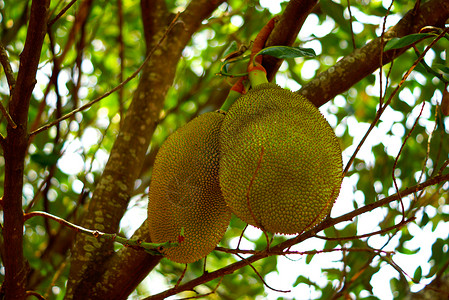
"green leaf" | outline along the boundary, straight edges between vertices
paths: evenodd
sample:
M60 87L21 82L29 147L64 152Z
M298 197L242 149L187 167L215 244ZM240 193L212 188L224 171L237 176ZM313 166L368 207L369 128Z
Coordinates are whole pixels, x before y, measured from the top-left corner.
M448 75L449 75L449 67L448 67L443 64L440 64L436 63L431 67L433 67L439 70Z
M309 264L313 258L315 254L308 254L306 257L306 264Z
M302 275L299 275L293 285L293 287L295 287L300 284L303 283L310 286L314 286L318 288L319 286L315 283L313 282L308 278Z
M434 36L434 34L428 33L415 33L417 34L412 34L399 38L394 38L388 41L384 47L384 51L392 50L393 49L397 49L409 46L425 38L432 36Z
M419 225L421 226L419 227L424 227L430 220L430 219L427 213L425 212L423 212L423 214Z
M35 162L44 167L55 165L59 158L59 155L55 153L50 153L48 154L42 151L40 151L31 155L30 156L31 160Z
M273 56L277 58L284 59L291 58L309 56L307 57L312 57L316 56L316 54L314 50L310 48L291 47L287 46L271 46L273 47L269 47L265 48L258 52L256 56L259 55L268 55Z
M415 283L419 283L422 277L422 270L421 266L417 266L419 267L415 270L413 277L413 282Z
M408 249L404 247L400 247L396 250L400 253L408 255L412 255L417 253L418 251L419 253L420 248L418 248L414 250Z

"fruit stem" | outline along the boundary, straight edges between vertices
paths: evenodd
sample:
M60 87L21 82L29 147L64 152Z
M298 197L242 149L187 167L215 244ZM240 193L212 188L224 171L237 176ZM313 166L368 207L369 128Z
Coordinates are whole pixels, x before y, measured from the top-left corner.
M261 84L268 83L266 72L265 68L261 65L259 64L255 64L257 65L250 65L248 68L248 76L252 87L254 87Z
M250 68L253 64L255 65L262 64L262 56L256 56L258 52L259 52L264 48L266 40L267 40L273 29L278 18L279 17L273 17L261 30L256 37L253 44L251 51L250 64Z
M235 101L236 100L246 92L246 85L247 77L245 76L246 77L241 77L233 86L230 91L225 101L219 110L224 111L228 111L228 110Z
M248 76L252 87L268 82L266 74L266 71L262 65L262 56L257 54L264 48L266 40L267 40L273 29L276 21L279 17L274 17L261 29L254 41L253 46L251 50L251 54L250 61L248 67Z

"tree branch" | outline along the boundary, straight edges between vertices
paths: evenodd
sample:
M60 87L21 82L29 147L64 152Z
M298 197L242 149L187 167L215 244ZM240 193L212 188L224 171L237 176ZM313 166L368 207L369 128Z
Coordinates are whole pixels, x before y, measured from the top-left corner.
M160 261L164 257L157 255L150 255L143 251L130 248L122 248L105 263L105 271L102 275L92 293L95 295L101 295L102 299L125 299L147 275ZM137 240L142 239L149 240L149 227L146 220L133 235L130 239ZM129 274L133 274L133 276L129 276Z
M112 149L109 160L95 190L88 210L81 225L84 227L109 232L116 232L129 201L129 196L132 192L149 144L158 121L167 90L172 84L177 64L183 49L190 39L192 34L198 30L203 19L209 16L224 0L214 1L192 1L185 11L181 14L173 29L168 33L166 41L157 49L148 63L144 67L139 84L136 90L120 131ZM114 298L124 286L129 287L135 287L142 279L156 264L141 265L133 264L133 277L126 273L122 273L121 270L131 270L125 260L117 261L112 247L112 243L101 239L97 240L88 236L78 235L72 250L71 268L67 288L66 298L91 298L105 299L105 293L110 294ZM102 276L109 270L113 271L118 277L106 277ZM156 36L160 37L164 34L165 28L157 28ZM142 260L159 261L147 256L142 256ZM119 284L112 285L111 281L119 278ZM115 261L118 265L111 266L107 261ZM159 17L164 18L166 13L157 12ZM123 251L123 255L128 257L130 252ZM152 37L151 46L155 45L154 37Z
M409 34L418 32L423 26L442 26L449 17L449 2L444 0L432 0L422 5L417 14L415 10L411 10L393 27L384 34L384 40L381 44L381 38L377 38L343 58L333 66L317 75L313 80L301 88L297 93L303 95L318 107L322 105L337 95L346 91L353 85L373 72L380 67L381 53L383 53L382 62L383 65L387 64L410 48L411 46L400 49L383 52L381 45L385 45L385 42L395 37L402 37Z
M266 47L280 45L290 46L294 43L305 20L315 6L318 1L316 0L291 0L287 6L268 39L266 43ZM267 77L270 82L273 79L276 73L283 61L282 59L278 59L272 56L264 56L263 61L263 65L267 72Z
M36 74L40 58L41 51L46 31L46 24L50 0L33 0L31 4L31 13L24 48L20 57L20 64L16 82L9 105L10 115L17 128L8 123L6 143L2 143L4 149L5 167L4 195L2 203L4 220L3 227L3 233L5 249L5 254L3 263L5 268L5 279L2 287L2 291L7 299L24 299L27 271L23 254L23 229L22 206L22 195L24 171L24 164L28 143L27 129L28 113L31 95L36 82Z
M168 11L164 0L141 0L140 4L142 17L143 27L147 51L152 48L152 47L159 37L158 34L160 34L160 29L164 27L173 18L173 14Z
M3 44L0 43L0 62L2 65L6 76L10 91L10 94L12 94L16 81L14 77L14 73L11 67L8 56L6 50L3 45Z
M294 238L285 241L265 251L260 251L245 259L236 262L232 264L212 272L209 272L182 285L176 286L159 294L148 297L146 300L161 300L184 291L191 290L195 287L209 281L231 274L250 263L254 262L272 255L278 255L294 245L315 236L319 232L329 227L339 223L352 220L355 217L364 213L369 212L376 208L381 207L389 203L400 199L399 194L394 194L383 199L362 207L336 218L329 218L325 220L317 226L301 234ZM449 180L449 174L436 176L423 183L407 188L400 192L401 196L406 196L413 193L435 184L442 183Z
M107 283L112 283L111 286L115 286L121 282L120 279L128 282L132 280L127 276L120 275L130 270L140 270L141 263L145 263L146 256L144 254L137 258L135 251L131 249L125 248L115 255L107 262L108 268L99 282L101 282L103 286L107 286ZM246 262L237 262L236 264L229 266L224 269L220 269L218 273L209 273L187 284L180 286L175 290L166 291L169 293L164 293L154 296L154 299L162 299L167 296L172 295L184 290L189 290L195 286L224 275L233 273L236 270L246 265ZM312 236L318 231L318 227L299 236L302 238L295 240L296 239L288 240L295 244L303 240ZM321 226L331 226L339 222L343 222L343 219L339 218L340 219L327 219L319 228L326 228ZM426 21L420 21L424 24L426 22L435 23L428 10L422 12L427 14L425 19ZM251 262L258 260L268 256L267 254L260 253L251 258ZM138 231L136 235L145 235L146 227L145 222ZM148 270L154 267L157 263L158 259L156 261L151 259L151 265ZM125 272L116 272L112 274L116 267L118 267ZM281 249L285 249L292 245L283 244ZM349 214L341 217L347 217L350 219L355 216ZM442 0L435 0L431 2L439 4ZM437 181L427 181L428 184L435 184ZM378 67L378 61L376 60L374 70ZM389 201L393 201L398 198L389 198ZM120 264L120 259L123 258L123 264ZM357 211L358 215L363 212ZM406 195L403 190L402 195ZM308 4L313 2L304 2ZM338 77L343 81L342 77ZM420 188L424 188L424 186L420 186ZM373 209L371 206L369 209ZM114 278L110 280L109 278Z
M127 239L117 235L118 234L113 234L101 232L97 230L91 230L69 222L63 219L43 211L34 211L29 213L24 214L24 222L29 219L36 216L40 216L49 219L53 220L75 231L90 235L96 238L103 238L110 241L119 243L126 247L129 247L141 250L154 251L156 255L163 255L159 252L162 248L166 248L173 247L178 245L178 243L164 242L166 243L152 243L146 242L140 239Z
M142 70L150 59L153 54L159 47L163 41L166 37L167 33L173 28L174 21L159 41L151 50L140 67L132 74L126 79L121 82L116 86L102 95L75 109L61 117L49 123L44 125L37 129L31 132L30 135L31 136L35 135L50 128L55 125L59 124L60 122L69 118L73 116L77 113L88 109L93 105L107 97L117 91L122 89L125 85L137 76ZM178 19L176 15L175 20Z

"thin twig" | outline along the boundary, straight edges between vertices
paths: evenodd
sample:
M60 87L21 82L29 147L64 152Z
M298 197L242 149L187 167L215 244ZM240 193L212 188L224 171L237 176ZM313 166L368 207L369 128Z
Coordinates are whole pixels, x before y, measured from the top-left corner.
M356 46L354 34L352 22L353 20L353 18L351 10L350 0L347 0L347 4L349 16L350 29L351 33L351 37L353 46L353 50L355 50L357 48Z
M0 109L2 114L6 119L9 125L13 128L17 128L17 126L13 120L12 119L10 115L6 110L2 103L0 101Z
M50 284L49 284L47 289L44 295L44 297L49 297L52 289L56 284L56 282L60 277L68 264L67 263L67 259L64 261L63 261L55 272L52 279Z
M47 27L51 27L56 21L62 17L65 13L77 0L73 0L68 4L52 19L47 23Z
M424 57L427 52L433 47L435 43L443 37L449 30L449 26L431 42L426 48L423 52L404 75L399 83L382 107L381 105L373 121L351 157L346 166L343 173L343 177L347 173L355 158L368 136L379 120L384 111L390 104L395 95L396 95L404 83L411 73Z
M278 251L273 251L267 252L264 250L253 250L233 249L221 247L216 247L215 250L218 251L231 254L248 254L253 255L264 252L270 255L270 256L275 255L282 255L280 256L289 255L311 255L325 253L344 251L349 252L371 252L389 254L394 254L394 252L377 249L367 248L347 248L345 247L330 249L299 251L290 250Z
M418 184L422 179L425 173L426 168L430 155L430 150L431 142L433 135L433 134L437 128L438 124L437 119L438 121L438 109L436 109L435 112L435 124L433 129L429 134L427 141L426 154L426 156L424 160L420 176L417 181Z
M36 298L40 300L47 300L44 297L37 292L35 291L26 291L26 297L33 296Z
M14 74L12 70L6 50L0 42L0 63L2 64L7 80L9 86L10 94L11 95L15 86L15 81ZM10 115L5 108L2 102L0 102L0 109L2 114L6 119L9 125L13 128L17 128L17 126Z
M71 117L78 112L85 110L92 106L94 104L107 97L121 88L137 76L149 60L157 49L162 43L165 39L168 34L172 29L175 25L180 13L178 13L174 18L163 35L158 42L151 50L140 67L130 76L125 80L115 87L101 96L91 101L68 113L52 122L45 125L31 132L30 135L31 136L35 135L41 132L46 130L62 121L67 119Z
M353 240L360 239L373 236L375 235L379 235L384 234L392 230L400 228L411 222L415 220L415 218L414 217L407 220L402 220L397 224L384 229L369 233L361 235L358 235L346 237L340 237L334 238L323 236L317 235L314 237L321 239L329 241L332 240L340 241L341 240Z
M425 68L427 72L436 77L446 84L448 84L449 82L443 75L434 70L423 60L419 63ZM420 53L417 47L416 48L416 44L417 43L413 44L413 48L418 58L420 55Z
M246 224L240 235L237 246L236 248L239 249L240 245L244 235L245 230L246 230L249 225L247 224Z
M437 174L440 175L442 175L442 173L444 170L449 164L449 159L445 161L440 169Z
M15 85L16 81L14 75L14 73L11 67L8 56L6 50L1 42L0 43L0 62L2 65L5 72L5 76L6 76L10 91L10 95L11 95Z
M121 237L114 233L115 234L104 233L97 230L93 230L85 228L81 226L74 224L63 219L43 211L32 211L34 212L27 213L23 215L24 222L33 217L37 216L41 216L55 221L75 231L91 235L97 238L101 238L122 244L126 247L130 247L138 249L142 249L153 254L153 255L157 255L163 249L176 246L179 244L176 242L154 243L144 242L140 240L129 240L125 238Z
M387 18L391 11L392 5L393 7L394 0L393 0L388 8L384 18L383 21L382 28L382 32L380 38L380 56L379 77L379 90L380 88L379 95L379 107L383 107L383 100L385 95L383 95L383 85L382 80L383 76L382 74L383 70L383 66L384 46L384 37L386 30L386 22ZM388 80L388 76L386 86L387 87ZM387 89L385 87L385 94ZM391 72L391 68L390 66L390 70Z
M235 255L239 257L242 260L246 262L248 266L250 266L262 282L266 287L274 291L284 293L288 293L292 291L288 290L281 290L270 287L266 282L261 275L256 269L253 265L240 255L236 253Z
M175 285L175 287L179 286L186 273L188 266L188 264L185 264L185 267L180 277L177 281Z
M397 155L394 162L392 170L392 177L394 186L396 190L396 192L399 196L402 213L402 221L404 221L406 217L405 214L405 209L400 192L399 188L397 184L397 180L395 174L396 167L400 156L407 141L416 127L421 116L426 102L424 101L423 101L420 112L413 125L403 142Z
M119 51L118 51L120 63L119 81L122 82L124 77L125 61L125 55L124 53L125 47L123 39L123 26L124 22L122 4L122 0L117 0L118 18L118 27L119 31L118 33L117 40ZM119 116L120 114L120 127L122 126L124 118L124 107L123 103L124 95L124 90L120 89L118 92Z
M245 259L248 262L254 262L263 259L276 253L285 252L283 250L288 248L312 237L315 237L317 233L336 224L352 220L355 217L362 214L383 206L398 199L398 195L394 194L373 203L366 205L339 217L335 218L328 218L324 221L313 228L294 238L285 241L272 247L269 252L265 251L256 252L251 256ZM238 261L234 263L212 272L203 275L181 285L175 288L172 288L158 294L147 297L145 300L163 299L187 290L192 290L194 287L225 275L233 273L246 265L246 261ZM401 191L401 195L404 196L412 194L429 186L437 184L442 182L449 181L449 174L436 176L422 183L405 189Z

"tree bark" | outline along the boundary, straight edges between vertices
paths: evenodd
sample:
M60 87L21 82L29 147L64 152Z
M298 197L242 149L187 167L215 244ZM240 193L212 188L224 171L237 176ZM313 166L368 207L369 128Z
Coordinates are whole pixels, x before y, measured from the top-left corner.
M102 276L98 281L98 286L95 290L95 294L114 298L114 295L119 295L121 288L131 289L140 282L143 274L147 274L159 261L161 257L152 257L145 253L140 251L140 252L130 248L123 248L111 257L104 265L106 269ZM420 21L417 27L427 25L435 25L446 17L449 17L449 9L444 9L442 14L441 11L436 12L428 9L428 5L435 7L441 4L443 0L433 0L427 4L417 17ZM407 15L395 28L398 26L404 30L411 27L410 22L414 21ZM147 236L147 232L146 223L144 223L132 238L141 238ZM352 83L348 83L348 87L354 85L359 80L351 71L351 77ZM354 68L360 64L360 61L351 61L351 65L347 68ZM296 11L298 22L303 22L302 14L298 11ZM201 282L208 282L206 277L196 280L194 286ZM152 68L164 67L157 64L156 58L153 62ZM371 74L378 66L379 64L377 60L372 67ZM135 279L128 275L131 269L135 275ZM312 1L303 1L311 5L308 9L313 9ZM284 42L278 42L286 44L290 43L284 35ZM135 94L135 99L140 94L139 90L140 84L138 90ZM338 84L343 84L345 79L341 78ZM247 263L242 262L236 265L243 266ZM229 270L234 270L238 267L234 266L229 268ZM281 18L282 27L289 23L283 23ZM277 67L273 63L273 71ZM297 9L301 6L292 6ZM107 292L105 287L110 287ZM296 29L289 32L297 32ZM408 33L402 33L403 36ZM148 267L142 267L143 264ZM163 293L157 297L164 295ZM163 60L161 55L160 60ZM119 286L120 288L114 288Z
M22 194L24 170L24 162L28 146L28 113L31 95L36 82L36 74L40 58L41 51L46 31L48 12L50 0L33 0L31 4L31 13L24 48L21 54L19 69L15 85L12 89L11 100L9 104L9 113L17 127L13 128L10 124L7 128L7 138L2 144L4 152L5 166L4 197L2 201L4 221L3 225L4 253L5 280L2 286L2 293L6 299L25 299L27 268L23 253L23 227Z
M134 188L134 182L138 176L154 131L157 124L167 91L172 84L178 61L184 48L190 39L192 34L198 30L203 19L207 18L224 0L210 1L203 0L192 2L181 15L163 43L154 51L153 55L143 69L140 81L132 100L119 134L112 149L108 162L95 190L86 215L81 226L110 233L117 232L121 218L126 210L131 194ZM108 259L114 258L113 245L110 241L79 234L72 249L71 267L66 297L68 299L105 299L104 294L113 295L122 295L118 292L125 286L130 287L125 289L132 291L131 287L135 287L158 261L147 254L142 255L143 265L134 269L132 276L128 273L129 268L120 261L121 266L112 266L107 264ZM144 18L157 19L146 22L145 36L152 41L146 41L150 48L155 47L165 31L163 26L168 26L167 17L169 12L145 9L155 4L150 1L142 2ZM113 278L119 278L119 283L114 286L109 283L101 286L97 284L106 270L107 265L114 274ZM159 8L164 9L162 4ZM147 263L151 261L156 263Z
M346 91L352 86L373 72L380 67L381 57L383 53L382 64L387 64L411 47L407 47L400 49L383 52L381 48L381 38L379 37L370 42L361 48L354 51L340 60L335 65L315 76L313 80L301 88L297 93L303 95L318 107L322 105L337 95ZM432 0L421 5L418 11L410 10L398 23L384 34L384 44L389 40L395 37L402 37L417 32L425 26L443 26L449 15L449 2L445 0Z

